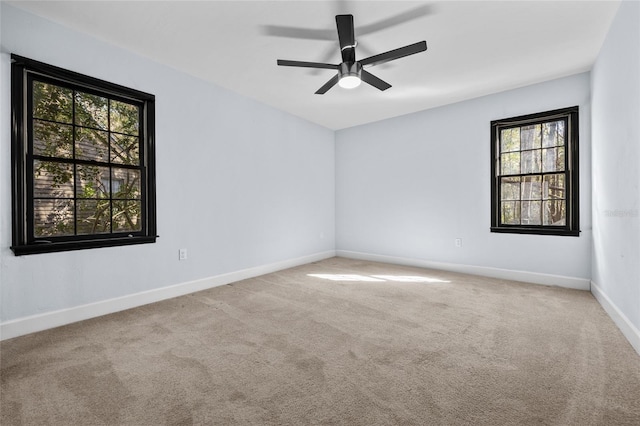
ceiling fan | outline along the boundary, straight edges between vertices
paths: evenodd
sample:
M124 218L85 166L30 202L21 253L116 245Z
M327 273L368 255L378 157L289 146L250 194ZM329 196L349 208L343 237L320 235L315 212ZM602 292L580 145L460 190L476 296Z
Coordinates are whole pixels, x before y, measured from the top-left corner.
M277 59L277 65L284 66L329 69L338 70L337 74L323 85L315 94L323 94L337 84L344 88L355 88L363 81L383 91L391 87L391 85L363 69L364 66L373 66L418 53L427 50L426 40L419 42L356 61L355 52L356 46L353 15L336 15L336 22L342 62L337 64L297 61Z

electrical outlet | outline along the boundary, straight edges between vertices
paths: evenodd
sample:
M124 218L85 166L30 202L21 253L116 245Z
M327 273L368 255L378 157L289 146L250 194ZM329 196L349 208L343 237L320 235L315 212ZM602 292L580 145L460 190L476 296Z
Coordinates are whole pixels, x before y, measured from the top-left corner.
M456 238L455 241L455 247L462 247L462 238Z
M181 248L183 249L179 249L179 260L187 260L187 249L185 248Z

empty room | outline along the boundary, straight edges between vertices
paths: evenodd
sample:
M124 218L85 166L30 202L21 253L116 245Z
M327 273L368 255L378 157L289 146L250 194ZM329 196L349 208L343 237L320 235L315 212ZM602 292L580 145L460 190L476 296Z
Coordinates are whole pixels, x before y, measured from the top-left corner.
M0 424L5 425L639 425L640 413L640 1L1 1L0 13Z

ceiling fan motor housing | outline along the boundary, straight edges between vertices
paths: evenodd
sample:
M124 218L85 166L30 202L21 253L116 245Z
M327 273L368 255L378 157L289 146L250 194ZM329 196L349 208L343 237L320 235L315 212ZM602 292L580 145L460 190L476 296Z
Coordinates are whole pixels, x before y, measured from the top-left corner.
M347 89L356 87L361 83L362 67L359 62L342 62L338 69L338 78L339 76L338 84L342 87Z
M342 62L339 67L339 73L340 79L347 76L352 76L356 77L360 79L361 77L362 67L359 62Z

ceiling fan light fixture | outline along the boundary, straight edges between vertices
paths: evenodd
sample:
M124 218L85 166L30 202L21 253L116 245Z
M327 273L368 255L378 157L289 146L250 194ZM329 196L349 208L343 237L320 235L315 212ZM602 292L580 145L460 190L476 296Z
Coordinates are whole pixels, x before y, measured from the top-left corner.
M350 63L344 62L340 64L339 70L339 79L338 83L340 87L347 89L351 89L356 87L360 85L361 81L362 66L357 62Z
M347 75L349 76L344 76L339 80L338 84L343 88L347 89L351 89L356 87L360 85L361 81L361 79L357 76L351 75Z

